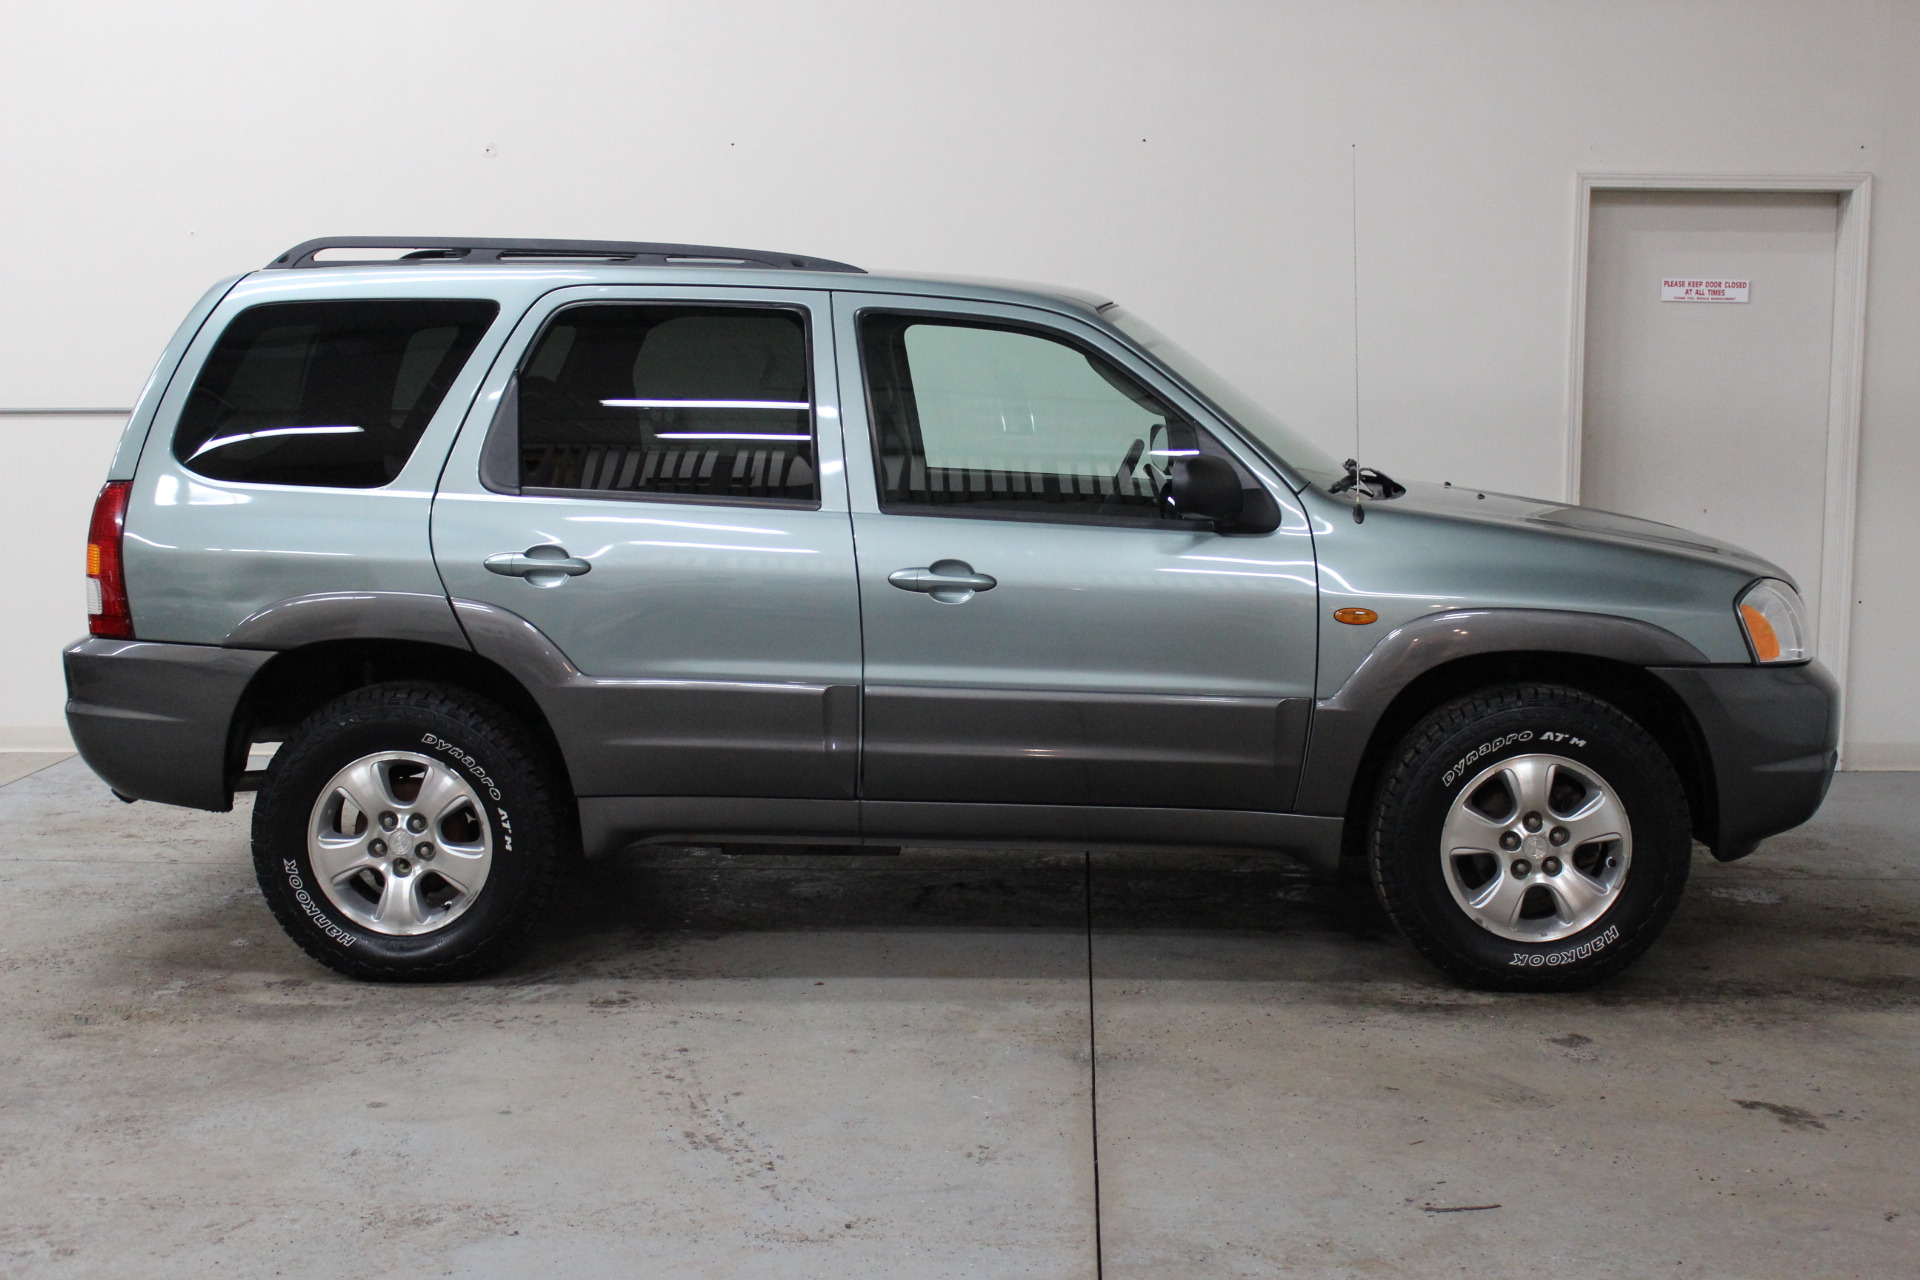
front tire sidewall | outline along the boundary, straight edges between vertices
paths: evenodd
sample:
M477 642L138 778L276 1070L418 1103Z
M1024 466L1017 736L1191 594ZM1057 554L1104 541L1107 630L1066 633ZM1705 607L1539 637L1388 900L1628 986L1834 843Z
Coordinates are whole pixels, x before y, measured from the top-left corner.
M288 744L287 759L277 759L254 812L255 872L278 918L304 949L331 967L360 976L392 978L460 977L484 965L486 952L498 949L516 929L538 887L538 823L528 821L539 801L523 767L460 719L415 706L367 707L363 703L315 726ZM488 876L472 906L439 930L411 936L391 936L368 929L338 910L321 887L310 860L306 839L314 804L341 768L369 754L405 751L438 759L469 783L482 804L494 849Z
M1417 764L1390 784L1374 835L1377 875L1390 910L1429 955L1453 973L1477 985L1519 989L1560 989L1584 985L1619 969L1650 945L1672 912L1686 877L1691 841L1683 791L1660 749L1624 716L1589 714L1576 707L1510 705L1479 715L1426 743ZM1617 899L1595 922L1574 934L1546 943L1503 938L1478 924L1452 897L1439 844L1447 815L1464 790L1489 766L1527 753L1559 755L1590 769L1613 788L1627 814L1632 836L1631 863Z

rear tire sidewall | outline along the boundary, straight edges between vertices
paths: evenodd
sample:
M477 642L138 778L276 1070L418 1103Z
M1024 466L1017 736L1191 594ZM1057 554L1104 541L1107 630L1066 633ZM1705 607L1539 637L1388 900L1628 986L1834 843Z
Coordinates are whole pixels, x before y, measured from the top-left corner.
M360 976L395 978L459 977L480 967L515 934L542 892L541 877L551 860L542 849L544 797L525 760L496 742L497 726L467 723L470 718L398 698L387 700L361 695L318 713L278 753L254 809L253 838L256 873L277 917L304 949L331 967ZM306 841L314 806L339 770L356 760L382 752L408 752L438 760L467 782L480 802L494 846L488 875L472 906L442 928L412 936L388 936L351 919L330 900L314 873Z
M1543 989L1583 985L1622 967L1651 944L1673 910L1686 878L1692 845L1684 793L1662 751L1631 720L1603 705L1508 694L1483 714L1470 715L1423 742L1420 728L1411 735L1410 755L1385 789L1372 838L1376 879L1389 910L1422 948L1450 971L1478 985ZM1442 830L1452 806L1485 769L1507 759L1529 754L1555 754L1590 769L1613 789L1626 813L1633 843L1628 871L1616 900L1598 919L1574 934L1547 942L1516 941L1483 928L1458 904L1448 886L1440 845Z

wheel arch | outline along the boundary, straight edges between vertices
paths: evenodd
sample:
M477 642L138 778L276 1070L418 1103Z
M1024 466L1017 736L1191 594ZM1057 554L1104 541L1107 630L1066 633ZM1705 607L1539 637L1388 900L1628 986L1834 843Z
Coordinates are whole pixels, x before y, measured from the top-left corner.
M1676 692L1647 667L1705 665L1706 656L1671 632L1631 618L1558 611L1488 609L1434 614L1396 630L1380 642L1335 695L1317 703L1295 809L1345 817L1347 855L1357 852L1365 829L1367 810L1387 758L1409 729L1435 707L1477 688L1513 683L1553 683L1575 688L1619 707L1651 733L1671 760L1685 788L1696 838L1712 846L1717 839L1718 805L1711 752L1695 716Z
M307 716L336 697L373 685L411 679L459 687L494 701L520 719L538 737L540 749L568 788L566 761L544 709L519 679L499 664L468 649L424 640L357 637L322 640L279 651L253 675L235 711L229 738L227 772L236 791L258 784L258 777L245 772L249 748L255 742L281 741Z
M1640 667L1587 655L1534 651L1516 651L1463 658L1426 672L1408 685L1384 711L1362 753L1345 805L1348 833L1363 832L1372 793L1400 740L1429 712L1451 700L1481 688L1514 684L1554 684L1579 690L1618 707L1654 737L1674 767L1686 792L1695 837L1710 846L1716 842L1718 805L1709 749L1692 713L1672 689Z

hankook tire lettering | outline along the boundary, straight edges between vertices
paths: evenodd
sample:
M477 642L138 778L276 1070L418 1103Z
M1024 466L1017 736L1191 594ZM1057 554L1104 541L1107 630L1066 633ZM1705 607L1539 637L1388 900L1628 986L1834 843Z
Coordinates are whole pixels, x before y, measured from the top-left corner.
M1552 953L1513 953L1508 967L1531 967L1556 966L1573 963L1597 953L1619 938L1619 926L1613 925L1601 934L1574 948Z
M355 936L337 925L323 913L310 897L298 872L298 865L294 860L283 860L283 867L296 901L322 931L345 947L351 947L356 940Z

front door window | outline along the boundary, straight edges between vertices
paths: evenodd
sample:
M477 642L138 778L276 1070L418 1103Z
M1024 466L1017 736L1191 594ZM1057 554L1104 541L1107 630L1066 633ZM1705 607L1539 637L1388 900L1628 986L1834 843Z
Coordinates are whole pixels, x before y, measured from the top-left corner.
M864 316L861 332L877 446L882 510L941 509L947 514L1155 523L1173 517L1161 498L1172 459L1201 452L1200 434L1193 425L1102 357L1029 330L904 314Z

